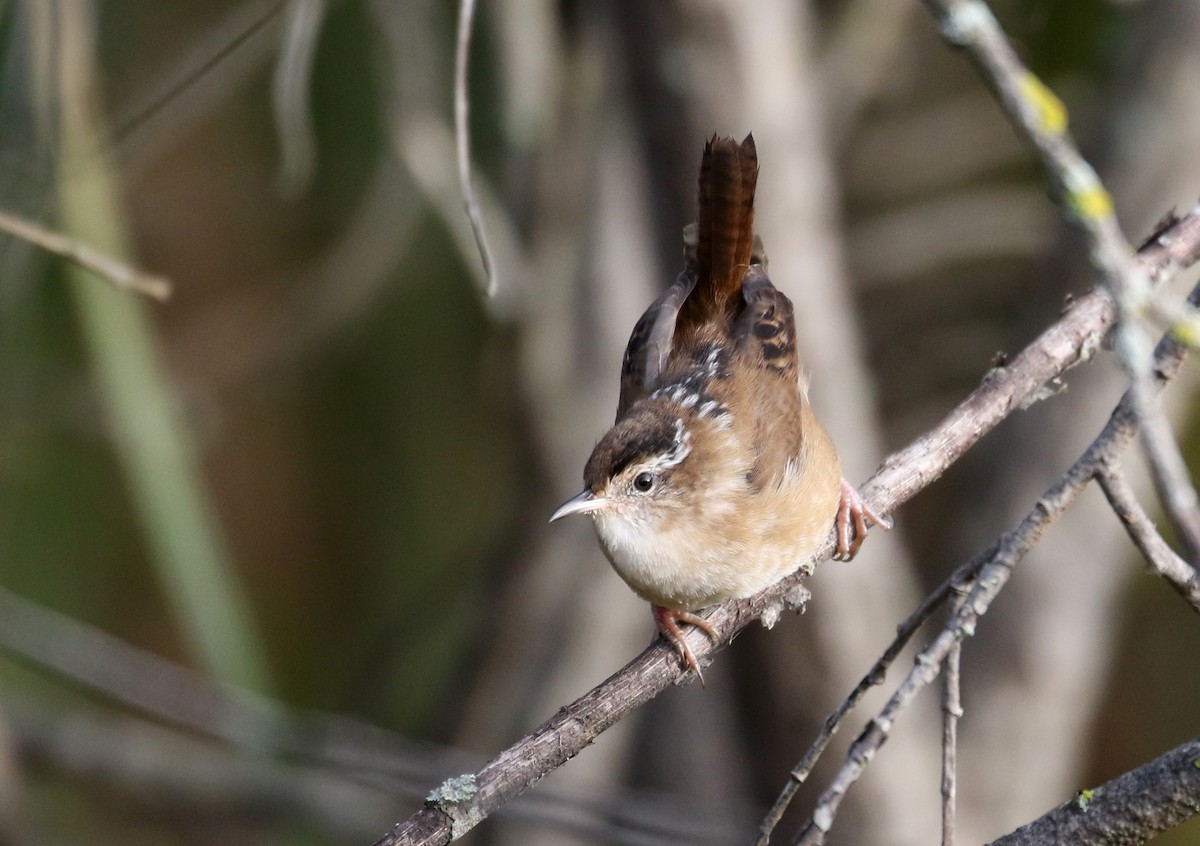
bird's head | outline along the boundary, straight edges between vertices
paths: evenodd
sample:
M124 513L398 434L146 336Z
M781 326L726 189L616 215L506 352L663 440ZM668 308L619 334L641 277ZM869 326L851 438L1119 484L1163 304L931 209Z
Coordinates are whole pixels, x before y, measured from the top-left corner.
M695 463L693 434L674 410L664 403L645 401L637 405L608 432L596 446L585 467L583 491L557 509L551 517L551 521L574 514L589 514L600 529L614 519L643 529L656 528L686 507L686 497Z

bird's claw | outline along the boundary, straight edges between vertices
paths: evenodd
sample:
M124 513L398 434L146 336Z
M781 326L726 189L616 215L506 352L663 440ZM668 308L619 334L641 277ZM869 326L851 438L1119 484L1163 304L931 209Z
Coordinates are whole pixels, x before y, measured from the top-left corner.
M848 561L856 555L866 537L868 525L866 519L886 530L892 528L892 521L877 514L865 501L854 486L845 480L841 481L841 497L835 522L836 526L837 544L834 559Z
M653 604L652 608L656 625L659 631L678 653L683 664L695 672L703 687L704 681L699 664L687 643L678 623L682 622L694 625L703 630L714 642L719 640L719 635L712 625L705 619L689 611L670 609Z

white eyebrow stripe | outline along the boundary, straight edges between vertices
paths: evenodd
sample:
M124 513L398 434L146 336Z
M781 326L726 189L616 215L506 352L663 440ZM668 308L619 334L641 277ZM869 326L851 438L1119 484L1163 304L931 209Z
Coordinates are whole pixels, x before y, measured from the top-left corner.
M657 469L667 469L677 466L692 452L691 439L691 434L686 428L683 421L680 417L676 422L674 444L671 450L665 453L651 465Z

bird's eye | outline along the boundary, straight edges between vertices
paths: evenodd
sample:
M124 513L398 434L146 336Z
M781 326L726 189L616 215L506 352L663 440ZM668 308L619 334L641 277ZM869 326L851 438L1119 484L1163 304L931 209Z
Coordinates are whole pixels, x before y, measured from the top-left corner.
M649 472L642 472L637 475L633 481L633 485L636 490L642 492L647 492L653 487L654 481L654 476Z

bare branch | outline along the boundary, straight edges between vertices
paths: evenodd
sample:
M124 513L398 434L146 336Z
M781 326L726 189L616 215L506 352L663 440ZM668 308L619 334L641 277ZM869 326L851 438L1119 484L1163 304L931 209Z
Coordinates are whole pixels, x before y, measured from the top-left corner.
M140 162L143 167L184 131L209 114L215 102L242 84L276 53L285 0L247 0L234 6L214 24L195 34L190 47L155 69L147 83L148 90L128 91L108 128L104 144L110 147L122 146L123 158ZM141 147L136 156L127 155L135 142Z
M790 773L789 780L761 825L757 845L764 846L798 790L809 774L848 712L854 708L868 690L882 682L884 674L918 628L951 593L970 586L984 562L983 557L977 557L958 569L951 578L930 595L914 613L898 627L898 636L853 691L827 719L821 731L802 760ZM872 486L890 468L903 464L915 467L927 451L937 452L947 440L956 444L963 435L959 432L974 419L973 401L980 397L992 379L1014 379L1013 370L1027 371L1050 350L1076 336L1073 329L1059 336L1059 331L1078 308L1087 309L1091 320L1091 308L1102 308L1107 301L1101 294L1092 294L1077 303L1063 320L1049 329L1006 368L994 370L982 386L963 402L932 431L901 452L889 458L867 486ZM1183 218L1174 218L1161 234L1144 245L1139 255L1143 267L1155 282L1196 261L1195 247L1200 244L1200 206ZM1002 408L1025 407L1040 398L1048 390L1039 388L1026 398L1015 402L1010 396L1001 404ZM1105 311L1106 326L1111 324L1112 314ZM1090 343L1080 345L1079 349L1090 348ZM1192 243L1191 255L1185 245Z
M145 273L124 262L102 253L76 240L28 221L6 213L0 213L0 229L72 262L89 271L106 279L117 288L135 291L161 301L168 299L171 293L171 284L166 278Z
M473 197L481 211L486 210L490 222L488 242L493 264L476 267L472 257L478 253L478 241L469 221L464 219L455 197L462 184L449 152L455 144L452 127L431 111L412 111L403 122L396 123L391 134L393 146L431 210L447 227L456 249L470 269L476 284L492 293L487 305L502 317L511 305L511 289L500 290L493 282L496 257L518 279L529 265L530 257L522 245L514 220L499 201L496 189L481 174L474 180Z
M924 599L920 606L897 627L897 636L845 700L827 717L819 733L802 759L789 774L789 779L773 806L761 823L756 846L767 846L772 833L802 784L806 781L820 757L840 727L846 715L858 704L868 691L882 683L887 671L925 621L953 594L960 593L972 582L980 562L972 561L960 569L950 578Z
M952 645L945 662L942 677L943 740L942 747L942 846L954 846L957 787L957 733L958 721L963 714L961 705L960 684L961 643L957 642ZM958 603L955 608L956 613L958 609Z
M935 427L902 450L888 457L874 476L860 488L870 503L885 514L924 488L1014 409L1024 408L1051 395L1059 387L1055 382L1069 368L1088 360L1098 351L1105 333L1114 324L1115 314L1111 299L1104 291L1095 291L1074 301L1064 317L1047 329L1006 366L991 370L981 385L939 422ZM1200 206L1196 206L1138 252L1138 260L1153 284L1200 259Z
M1114 297L1118 315L1115 346L1120 360L1132 380L1134 407L1142 421L1142 441L1161 499L1194 560L1200 553L1200 502L1172 432L1154 397L1150 367L1150 334L1139 320L1152 310L1151 288L1143 270L1133 258L1134 251L1121 231L1109 196L1091 165L1084 160L1067 132L1067 108L1019 59L984 0L924 0L938 20L945 40L966 50L995 94L1012 124L1040 153L1058 205L1086 236L1092 264Z
M262 747L264 738L280 738L284 725L279 707L267 697L226 684L216 683L201 673L142 650L71 617L39 606L0 586L0 646L50 668L82 684L172 724L234 743Z
M1174 552L1158 532L1152 521L1142 508L1122 470L1118 466L1106 464L1097 470L1096 479L1114 511L1125 527L1132 541L1142 554L1153 571L1168 580L1172 587L1200 614L1200 572Z
M894 728L896 718L909 706L918 693L937 677L949 654L965 638L974 634L978 622L1007 583L1015 567L1049 528L1073 503L1100 468L1115 461L1136 435L1138 421L1131 389L1127 391L1105 427L1079 459L1052 484L1018 526L1004 535L983 554L984 563L973 586L936 639L919 653L912 670L850 748L845 762L821 797L808 823L794 842L808 846L822 843L849 788L857 781ZM1159 388L1177 374L1188 349L1168 333L1155 350L1156 373Z
M1200 811L1200 740L1193 740L1096 788L1084 791L1036 820L993 842L991 846L1053 846L1064 843L1142 843L1156 834L1178 825Z
M381 846L396 844L444 844L462 835L484 818L589 745L602 732L673 683L686 680L670 647L658 640L618 672L507 749L480 770L457 782L458 792L432 794L425 807L378 841ZM991 370L981 385L930 431L903 450L890 456L875 475L860 488L877 511L888 513L939 477L954 461L1010 413L1048 396L1044 387L1074 365L1091 358L1114 319L1112 302L1102 291L1080 298L1072 308L1003 368ZM828 558L834 547L833 534L798 572L753 597L720 605L708 613L708 620L723 635L719 644L693 633L689 645L703 666L740 630L763 615L777 616L784 607L792 607L814 562ZM1168 238L1149 247L1140 257L1148 277L1158 280L1167 268L1187 267L1200 257L1200 212L1195 208L1172 226ZM969 598L963 609L974 606Z
M1200 563L1200 502L1175 436L1157 400L1147 395L1144 383L1140 381L1133 386L1139 392L1138 409L1142 424L1140 440L1159 499L1192 561Z
M471 178L471 158L469 114L468 67L476 0L460 0L455 60L454 100L455 108L455 134L458 170L462 200L468 216L487 280L486 295L495 296L497 285L496 270L483 223L480 209Z
M936 678L950 651L964 638L973 634L979 617L985 614L991 602L1007 582L1015 565L1040 539L1048 527L1071 505L1090 479L1090 472L1081 472L1078 463L1052 487L1018 526L1004 535L988 550L976 584L968 594L959 611L953 615L935 640L918 654L914 666L877 716L872 719L850 748L845 762L821 797L808 822L793 843L807 845L822 844L835 819L842 800L890 735L897 717L909 707L919 692Z

